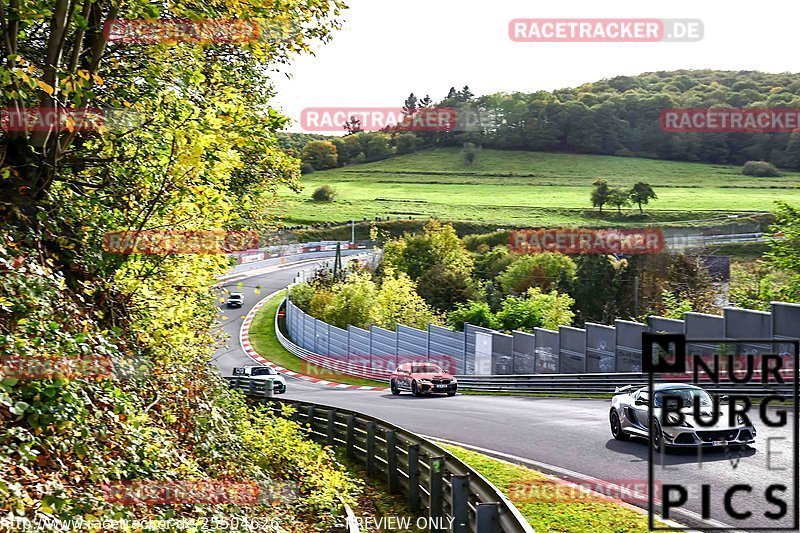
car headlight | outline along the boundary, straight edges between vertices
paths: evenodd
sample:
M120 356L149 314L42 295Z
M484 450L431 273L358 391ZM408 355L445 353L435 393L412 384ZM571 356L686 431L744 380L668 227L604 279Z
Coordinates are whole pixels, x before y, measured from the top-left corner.
M451 383L453 384L457 384L457 380L456 378L452 378L452 379Z
M419 379L418 381L422 384L431 384L431 381L426 379Z

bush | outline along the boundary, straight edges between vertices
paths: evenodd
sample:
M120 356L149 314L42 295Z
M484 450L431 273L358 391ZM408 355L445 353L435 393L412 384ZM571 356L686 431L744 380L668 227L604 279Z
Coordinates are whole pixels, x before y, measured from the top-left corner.
M500 329L500 324L496 317L492 312L488 304L484 302L471 302L466 305L460 306L449 314L447 321L449 326L457 331L463 331L465 324L470 324L491 329Z
M565 292L571 285L575 277L576 267L574 261L569 257L562 254L545 252L536 254L519 256L506 270L497 277L503 289L504 293L521 295L532 287L538 287L548 292L554 288Z
M476 151L474 143L465 143L464 147L462 151L464 162L468 165L472 165L475 159Z
M496 316L502 328L508 331L519 330L533 333L535 327L540 327L555 330L561 325L570 325L575 314L570 310L575 301L568 295L559 293L555 291L545 294L538 288L530 288L522 298L510 297L505 300L501 309Z
M310 302L315 293L315 289L307 282L303 282L292 286L290 292L290 300L299 308L303 311L308 313L310 308Z
M335 201L336 193L332 187L328 185L323 185L315 190L312 196L312 200L319 202L331 202Z
M303 149L301 157L303 163L307 163L311 165L317 170L322 170L336 167L338 164L338 154L336 146L329 141L318 140L309 142Z
M780 175L778 169L771 163L764 161L748 161L743 165L742 172L745 175L756 177L776 177Z
M309 163L303 163L301 166L301 173L304 175L310 174L314 172L315 168Z

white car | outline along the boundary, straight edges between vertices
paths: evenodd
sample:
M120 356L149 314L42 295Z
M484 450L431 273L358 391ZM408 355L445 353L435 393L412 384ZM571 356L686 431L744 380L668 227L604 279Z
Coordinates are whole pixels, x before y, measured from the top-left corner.
M273 389L276 394L282 394L286 392L286 382L284 377L278 372L272 368L267 366L247 366L243 367L238 367L233 369L233 375L236 376L248 377L260 381L272 381L274 385Z

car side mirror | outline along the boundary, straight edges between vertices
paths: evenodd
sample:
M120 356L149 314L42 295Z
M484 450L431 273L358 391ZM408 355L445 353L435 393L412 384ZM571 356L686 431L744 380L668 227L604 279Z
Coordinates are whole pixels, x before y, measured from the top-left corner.
M730 396L728 395L723 395L722 397L721 395L720 401L721 403L728 404L730 401Z

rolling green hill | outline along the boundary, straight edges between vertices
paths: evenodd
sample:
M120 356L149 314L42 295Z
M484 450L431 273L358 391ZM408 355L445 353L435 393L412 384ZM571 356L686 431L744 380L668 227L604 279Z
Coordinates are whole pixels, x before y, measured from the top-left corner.
M444 219L512 225L549 225L553 224L616 225L651 223L678 223L736 214L770 211L779 198L795 204L800 202L800 173L786 172L775 178L755 178L742 175L740 167L620 157L479 149L473 165L465 164L458 148L438 148L372 163L313 173L302 178L303 192L299 195L286 191L281 195L289 223L343 222L355 219L381 217L424 218L435 216ZM593 210L589 199L591 184L597 178L607 179L611 185L629 186L638 181L650 182L659 197L640 216L637 208L623 209L623 216L610 212L608 206L602 216ZM319 203L311 200L312 191L324 184L332 185L339 195L334 203Z

